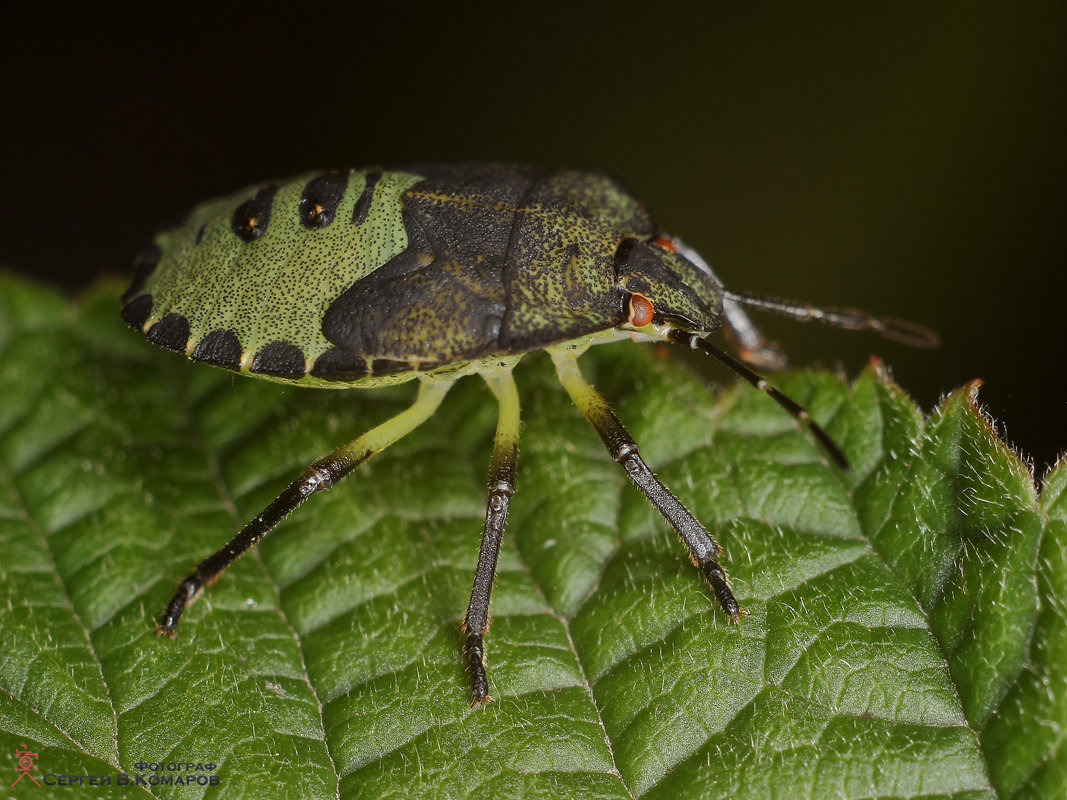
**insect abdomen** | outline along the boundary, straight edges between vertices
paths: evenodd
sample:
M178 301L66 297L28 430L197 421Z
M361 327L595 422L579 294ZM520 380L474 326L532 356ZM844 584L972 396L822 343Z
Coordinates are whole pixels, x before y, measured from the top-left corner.
M371 374L397 373L412 366L386 359L361 358L337 349L322 333L321 320L329 303L348 287L380 267L408 247L402 220L400 194L422 178L410 173L347 170L305 175L286 183L248 190L196 207L181 225L157 235L155 244L139 258L137 279L125 298L124 318L157 343L213 365L275 379L300 380L306 376L349 384Z

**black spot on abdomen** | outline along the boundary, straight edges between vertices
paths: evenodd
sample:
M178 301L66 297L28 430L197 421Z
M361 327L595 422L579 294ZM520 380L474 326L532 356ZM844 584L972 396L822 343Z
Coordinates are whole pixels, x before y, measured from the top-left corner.
M267 344L256 353L250 368L250 372L279 378L298 379L306 374L305 357L303 351L295 345L289 342L278 340Z
M191 355L193 359L234 371L239 370L242 354L242 349L238 338L231 330L219 329L210 333L198 342Z
M373 198L373 193L376 185L382 176L380 172L374 172L367 175L364 189L357 201L354 208L352 222L354 224L361 224L366 221Z
M272 202L278 186L270 185L259 190L255 196L242 204L235 210L231 223L232 230L241 239L246 242L251 242L260 238L265 232L270 220Z
M160 345L184 354L190 333L190 327L187 317L173 312L168 314L150 327L147 333L147 338Z
M307 228L324 228L333 221L338 206L346 191L349 178L346 173L335 170L314 178L306 184L298 206L298 216L302 225Z
M151 314L153 303L153 296L145 294L138 297L127 303L123 308L121 312L123 319L132 327L138 330L142 330L145 323Z
M317 358L310 373L314 377L329 381L351 381L370 375L370 370L365 360L337 347L332 347Z

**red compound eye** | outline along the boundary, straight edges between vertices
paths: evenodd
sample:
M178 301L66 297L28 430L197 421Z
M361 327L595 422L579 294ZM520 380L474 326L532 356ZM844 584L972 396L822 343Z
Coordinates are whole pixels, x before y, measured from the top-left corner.
M634 293L630 295L628 322L635 327L644 327L652 322L654 311L651 301L643 295Z
M675 245L671 239L667 237L659 237L654 239L652 243L657 246L668 251L672 252L676 251Z

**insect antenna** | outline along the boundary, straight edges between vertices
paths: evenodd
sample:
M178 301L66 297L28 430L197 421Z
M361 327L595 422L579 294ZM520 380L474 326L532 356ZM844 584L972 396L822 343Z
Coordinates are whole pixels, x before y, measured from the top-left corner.
M741 362L703 338L681 329L671 329L667 334L667 338L674 343L684 344L695 350L699 349L717 359L756 388L768 394L781 406L808 429L836 464L844 471L849 471L849 464L844 454L823 429L811 419L809 412L803 407L779 391L758 374Z
M743 305L780 314L801 321L815 321L841 328L874 332L886 338L915 347L927 349L937 347L941 341L938 334L922 325L890 317L875 316L855 309L822 308L807 304L749 294L726 291L724 295L727 299Z

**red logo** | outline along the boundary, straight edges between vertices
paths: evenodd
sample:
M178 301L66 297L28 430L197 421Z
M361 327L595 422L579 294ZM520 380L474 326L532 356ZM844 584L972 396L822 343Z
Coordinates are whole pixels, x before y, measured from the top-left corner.
M39 787L42 785L29 773L39 771L36 762L38 754L29 751L23 743L16 751L17 764L16 771L20 773L14 782L11 787L17 784L23 777L29 777L31 781Z

